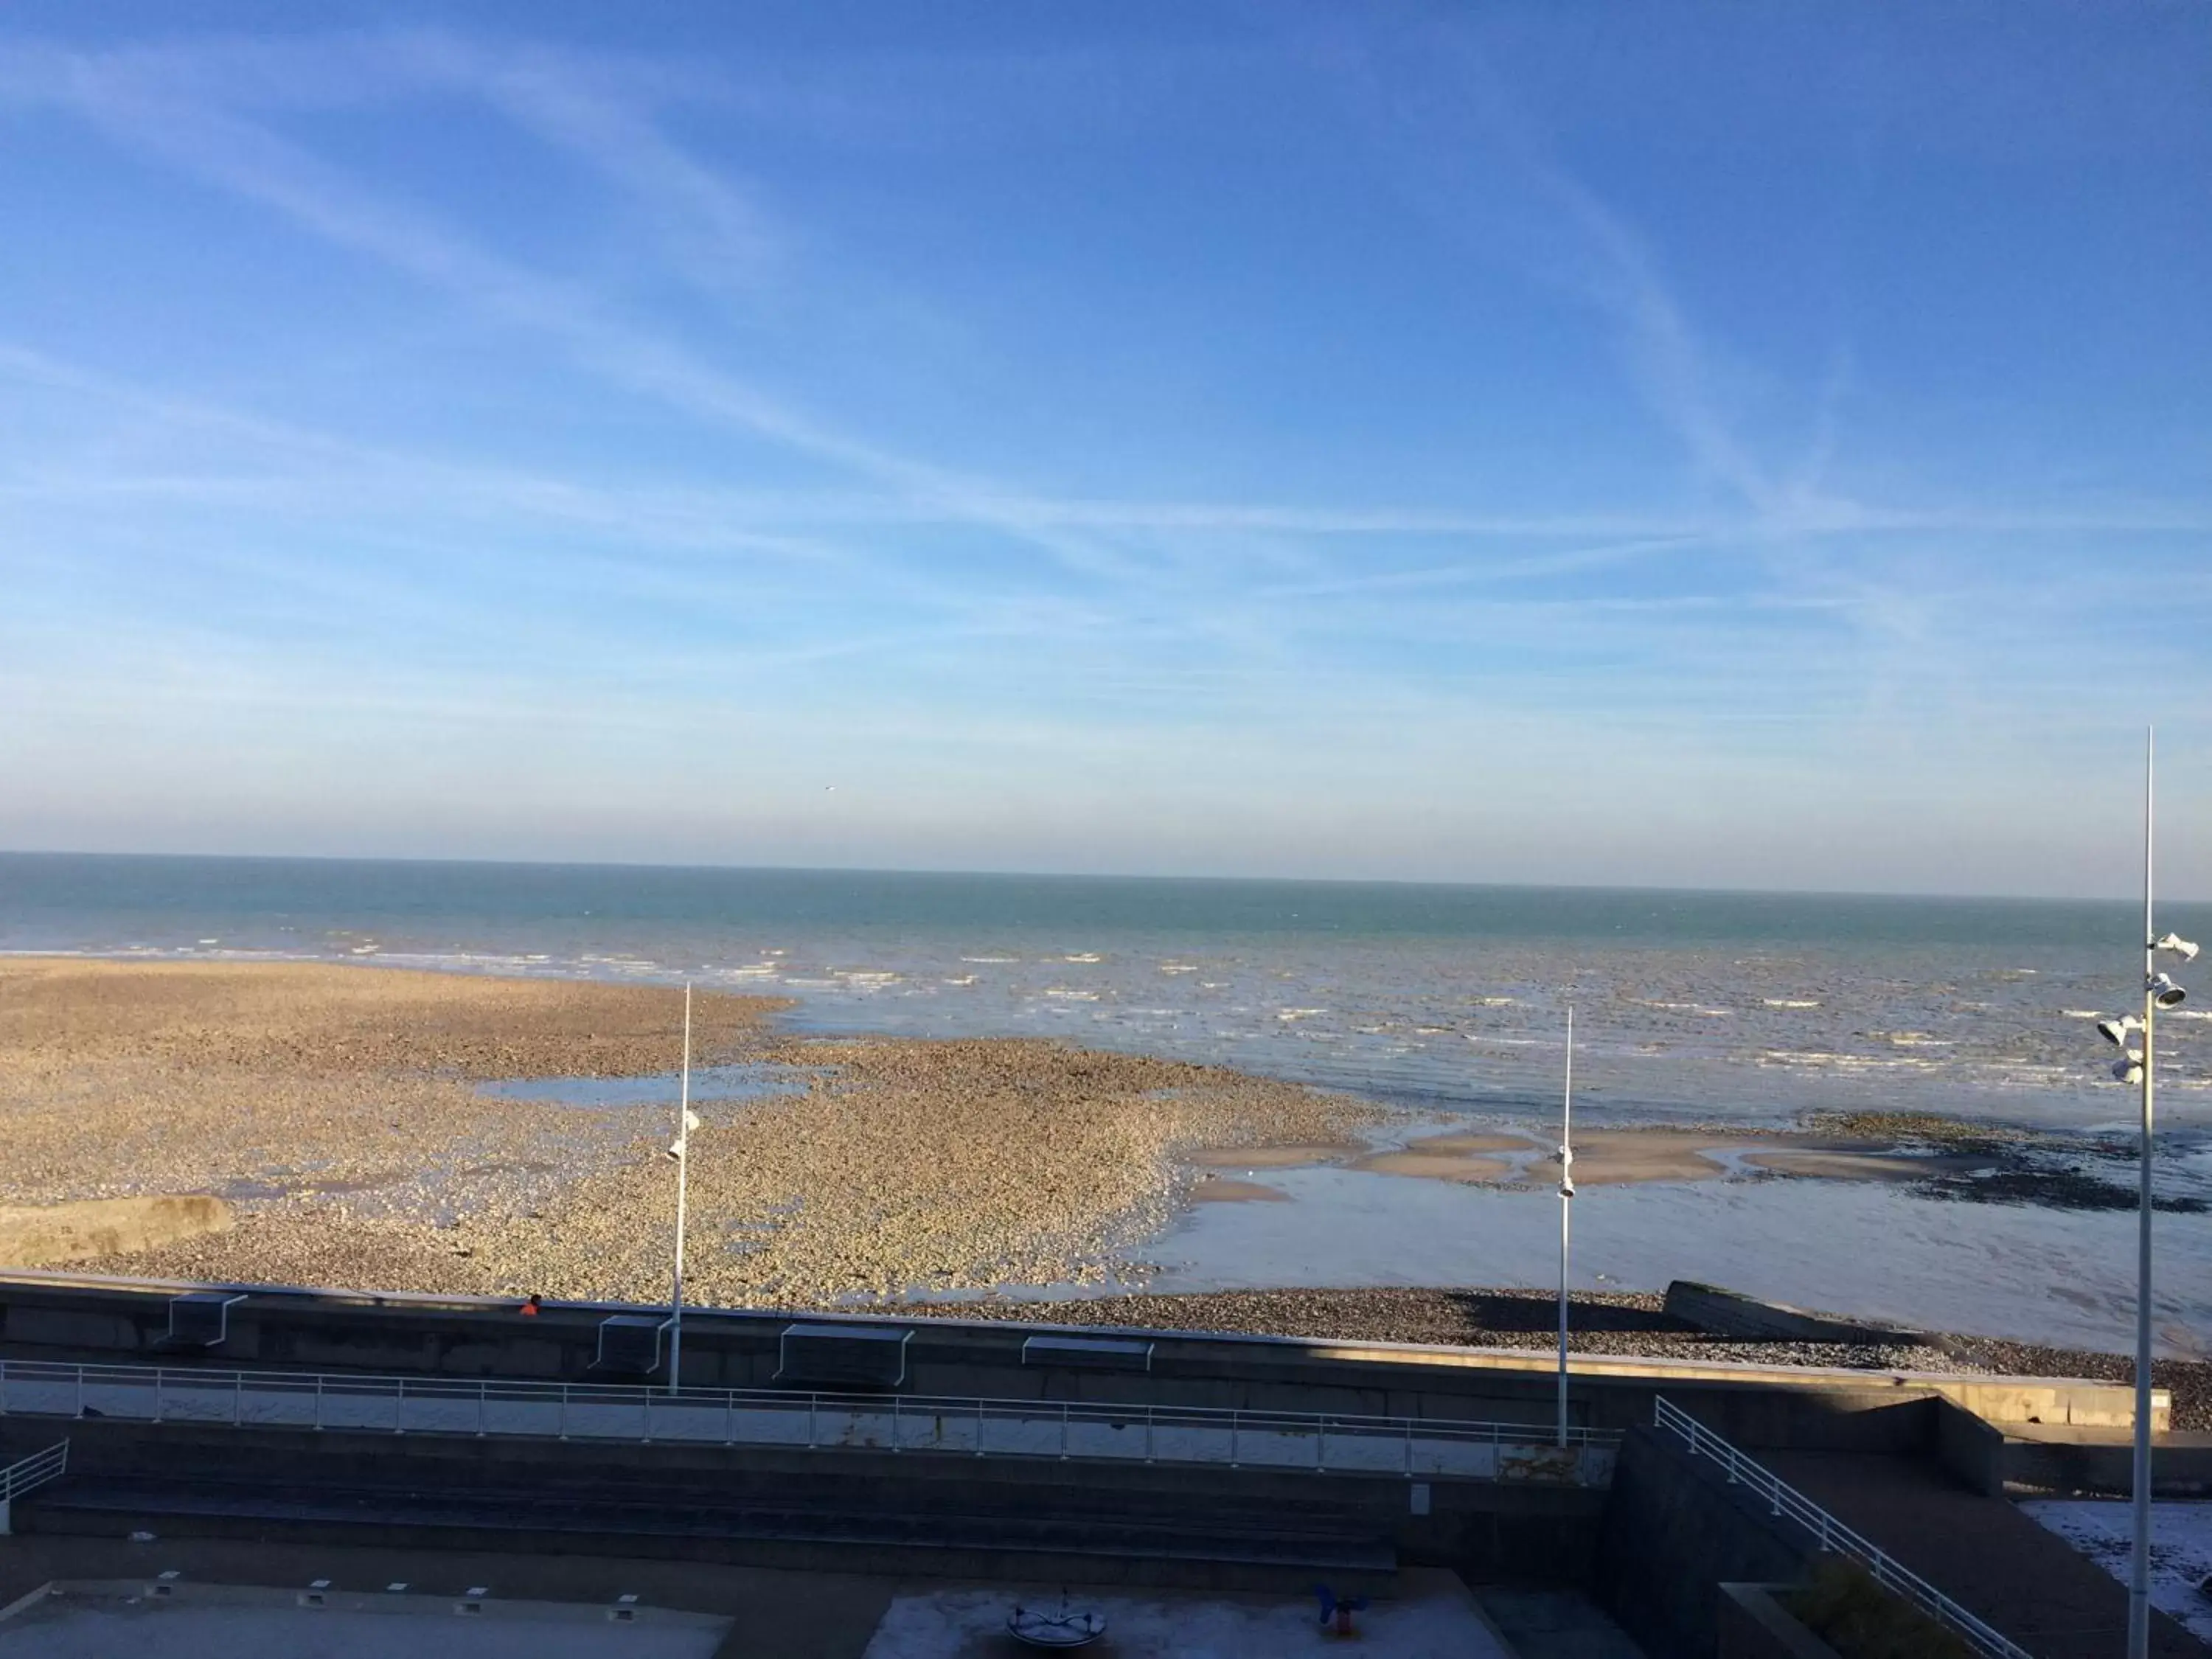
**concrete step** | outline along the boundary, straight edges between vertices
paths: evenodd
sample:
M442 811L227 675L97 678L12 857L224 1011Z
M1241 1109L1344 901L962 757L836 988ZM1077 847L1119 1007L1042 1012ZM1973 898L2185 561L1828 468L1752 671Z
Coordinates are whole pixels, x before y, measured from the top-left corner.
M430 1492L393 1487L342 1489L97 1477L69 1478L26 1505L18 1522L36 1532L111 1535L140 1528L166 1534L345 1537L377 1543L584 1550L733 1559L897 1557L903 1570L968 1574L980 1562L1041 1566L1079 1559L1091 1565L1085 1577L1176 1582L1223 1583L1226 1579L1300 1582L1314 1571L1387 1578L1397 1564L1389 1541L1354 1531L1221 1524L1218 1516L1196 1524L1066 1516L914 1514L822 1505L656 1503L531 1492Z

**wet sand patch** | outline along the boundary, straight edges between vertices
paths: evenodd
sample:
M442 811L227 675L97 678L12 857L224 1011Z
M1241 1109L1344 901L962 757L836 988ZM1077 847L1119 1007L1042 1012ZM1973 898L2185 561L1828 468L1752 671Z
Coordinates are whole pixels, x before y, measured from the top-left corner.
M1189 1194L1193 1201L1202 1203L1237 1202L1290 1202L1290 1195L1278 1188L1259 1182L1208 1176L1195 1183Z
M1725 1178L1730 1172L1725 1154L1765 1144L1750 1138L1717 1137L1708 1132L1655 1128L1591 1131L1574 1137L1574 1177L1577 1185L1639 1184L1646 1182L1705 1181ZM1554 1153L1539 1159L1529 1167L1528 1179L1538 1184L1557 1184L1560 1164Z
M1577 1187L1618 1187L1767 1178L1834 1181L1899 1186L1926 1200L2087 1211L2129 1209L2136 1204L2133 1151L2123 1146L1999 1124L1964 1123L1915 1114L1819 1115L1800 1130L1654 1127L1590 1129L1575 1136L1574 1174ZM1350 1162L1349 1170L1520 1190L1554 1187L1560 1177L1555 1144L1536 1131L1483 1130L1429 1135ZM2197 1214L2212 1212L2212 1198L2197 1192L2167 1190L2154 1200L2161 1213Z
M1787 1150L1745 1153L1741 1160L1746 1165L1782 1175L1830 1179L1907 1182L1926 1179L1944 1164L1942 1159L1889 1152L1826 1150Z
M1498 1159L1409 1148L1401 1151L1374 1153L1353 1162L1352 1169L1376 1173L1486 1184L1503 1183L1516 1172L1513 1164Z
M1200 1169L1243 1169L1247 1171L1308 1167L1340 1162L1358 1152L1359 1147L1341 1144L1236 1146L1204 1148L1186 1154L1182 1161Z
M1531 1134L1486 1132L1455 1132L1423 1137L1415 1144L1424 1152L1440 1153L1487 1154L1501 1153L1512 1154L1543 1150L1550 1144Z
M1905 1181L1928 1178L1958 1161L1942 1155L1899 1152L1885 1143L1815 1133L1728 1132L1655 1127L1589 1130L1575 1136L1574 1176L1577 1185L1616 1185L1720 1180L1756 1172L1831 1179ZM1530 1187L1557 1186L1560 1170L1555 1142L1504 1132L1458 1132L1413 1139L1402 1149L1370 1154L1349 1167L1389 1175Z

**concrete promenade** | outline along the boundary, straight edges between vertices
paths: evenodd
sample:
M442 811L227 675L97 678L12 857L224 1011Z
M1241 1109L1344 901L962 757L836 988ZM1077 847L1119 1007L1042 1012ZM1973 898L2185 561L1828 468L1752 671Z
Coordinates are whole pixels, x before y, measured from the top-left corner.
M803 1322L876 1333L911 1332L900 1390L937 1395L1550 1423L1553 1361L1548 1352L933 1318L810 1315ZM218 1367L576 1382L592 1377L601 1322L611 1315L659 1316L664 1310L550 1303L538 1317L520 1318L514 1301L240 1286L221 1342L198 1357L167 1344L173 1296L212 1286L14 1270L0 1278L0 1355L11 1358L211 1364ZM1872 1402L1942 1397L1993 1424L2126 1427L2132 1423L2132 1389L2117 1383L2079 1380L1758 1365L1575 1354L1571 1420L1582 1426L1616 1430L1650 1420L1653 1396L1785 1392L1852 1411ZM781 1342L794 1317L767 1311L690 1310L684 1317L684 1382L687 1388L790 1389ZM1030 1339L1055 1334L1139 1343L1151 1351L1142 1370L1103 1370L1036 1363Z
M0 1415L71 1419L88 1416L145 1422L566 1440L587 1439L1155 1463L1213 1464L1298 1472L1403 1475L1406 1479L1535 1481L1602 1486L1611 1476L1611 1437L1575 1429L1570 1446L1553 1446L1540 1426L1063 1402L695 1389L675 1394L645 1387L594 1387L466 1379L384 1377L0 1360Z
M162 1538L139 1545L99 1538L26 1536L0 1544L0 1607L52 1580L99 1580L175 1571L191 1581L300 1589L326 1578L337 1591L383 1593L392 1583L405 1583L413 1594L457 1598L480 1586L502 1599L609 1606L632 1594L644 1605L734 1617L736 1623L716 1659L860 1659L900 1585L890 1577L595 1556L588 1553L538 1554L383 1548L214 1538Z

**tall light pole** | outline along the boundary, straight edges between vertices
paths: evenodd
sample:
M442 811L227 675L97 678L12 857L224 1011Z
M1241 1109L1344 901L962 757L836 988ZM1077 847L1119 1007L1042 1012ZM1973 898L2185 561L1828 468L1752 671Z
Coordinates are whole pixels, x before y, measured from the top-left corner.
M1571 1172L1572 1154L1571 1133L1573 1045L1573 1010L1571 1004L1567 1008L1561 1139L1559 1152L1561 1165L1559 1301L1557 1432L1559 1447L1565 1449L1568 1439L1568 1356L1569 1311L1568 1284L1571 1202L1574 1196Z
M2153 1135L2154 1118L2154 1022L2157 1011L2179 1006L2187 994L2156 965L2160 951L2168 952L2185 963L2198 954L2198 946L2171 933L2160 937L2155 931L2154 907L2154 731L2146 730L2143 882L2144 998L2142 1015L2100 1022L2099 1032L2123 1050L2112 1069L2116 1079L2140 1085L2140 1139L2135 1421L2131 1482L2133 1534L2130 1581L2127 1650L2129 1659L2148 1659L2149 1628L2149 1563L2151 1536L2153 1215ZM2138 1031L2142 1043L2139 1052L2127 1045Z
M688 1176L688 1133L700 1126L701 1121L689 1108L689 1074L690 1063L692 987L687 981L684 990L684 1046L676 1137L665 1153L678 1164L677 1206L673 1254L673 1269L668 1389L672 1395L678 1392L680 1381L681 1326L684 1304L684 1249Z

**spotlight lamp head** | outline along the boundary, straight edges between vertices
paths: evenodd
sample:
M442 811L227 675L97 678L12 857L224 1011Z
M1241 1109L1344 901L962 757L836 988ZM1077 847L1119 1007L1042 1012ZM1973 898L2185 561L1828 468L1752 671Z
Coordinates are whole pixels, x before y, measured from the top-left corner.
M2132 1015L2123 1018L2100 1021L2094 1029L2106 1040L2116 1046L2124 1047L2130 1036L2141 1029L2141 1021Z
M2121 1083L2132 1085L2141 1084L2145 1075L2140 1055L2130 1052L2114 1062L2112 1067L2112 1075Z
M2160 972L2147 982L2146 989L2155 1006L2162 1009L2176 1007L2185 1001L2187 994L2185 988L2175 983L2169 975Z
M2153 943L2152 950L2169 952L2178 957L2185 963L2193 961L2198 954L2200 947L2197 944L2184 939L2175 933L2170 932Z

